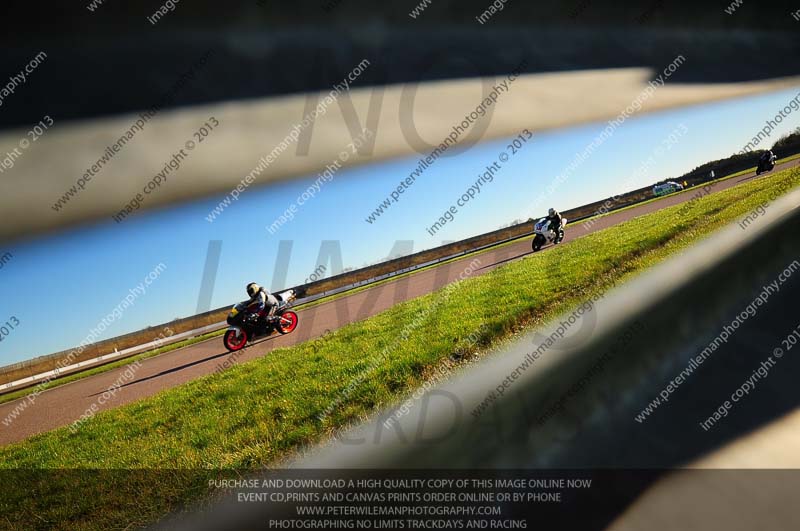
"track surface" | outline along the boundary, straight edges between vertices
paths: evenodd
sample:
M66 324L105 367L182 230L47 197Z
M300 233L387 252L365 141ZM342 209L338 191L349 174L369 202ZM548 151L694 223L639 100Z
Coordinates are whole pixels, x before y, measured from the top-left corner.
M0 405L0 421L21 404L28 404L8 426L0 422L0 444L9 444L68 424L80 418L94 403L100 411L121 406L214 372L224 363L239 363L262 357L274 348L290 346L321 336L328 331L382 312L401 302L432 292L455 280L476 257L482 263L473 275L483 274L509 261L531 253L530 238L519 242L445 264L298 312L301 322L296 332L285 336L275 336L258 342L245 350L233 355L227 352L220 337L144 360L132 380L125 381L114 395L100 405L99 400L126 370L125 366L45 391L31 404L26 397ZM604 216L588 229L579 224L566 231L566 242L664 208L685 202L693 198L701 189L695 188L665 198ZM719 192L755 178L751 173L715 183L709 193ZM774 171L800 166L800 158L777 166Z

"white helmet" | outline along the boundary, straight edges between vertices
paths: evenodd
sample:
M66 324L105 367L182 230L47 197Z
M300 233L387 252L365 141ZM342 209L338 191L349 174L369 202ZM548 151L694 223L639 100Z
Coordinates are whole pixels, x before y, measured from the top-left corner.
M248 296L252 297L262 289L257 283L252 282L247 285L246 289Z

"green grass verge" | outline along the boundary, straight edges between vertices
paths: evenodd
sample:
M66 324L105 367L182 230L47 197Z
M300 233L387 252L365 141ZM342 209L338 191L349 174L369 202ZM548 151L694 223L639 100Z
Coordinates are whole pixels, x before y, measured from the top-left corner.
M507 264L484 275L459 282L457 286L402 303L365 321L345 326L326 338L272 351L270 355L194 381L133 404L98 414L74 433L65 427L0 449L0 468L21 470L18 481L7 480L0 499L0 512L9 528L103 529L132 527L153 521L188 502L204 499L209 494L206 480L223 472L267 466L294 453L299 447L319 442L343 426L366 419L377 410L398 402L419 386L457 351L477 356L521 331L544 324L595 294L599 294L688 247L763 203L778 186L800 185L800 170L792 169L758 179L695 201L683 217L674 214L686 205L677 205L580 238L566 245ZM402 341L396 341L407 323L425 312L428 316ZM364 374L386 346L390 349L374 371ZM350 394L342 394L355 378L360 382ZM319 418L333 402L340 405L330 414ZM472 333L480 339L474 346L464 339Z

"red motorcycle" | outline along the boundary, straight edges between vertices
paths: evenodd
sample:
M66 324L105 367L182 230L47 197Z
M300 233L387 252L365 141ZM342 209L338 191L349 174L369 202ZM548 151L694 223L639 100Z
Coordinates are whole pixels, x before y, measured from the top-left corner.
M298 324L298 317L297 313L289 309L297 296L294 290L290 290L274 295L278 300L278 304L273 315L267 315L263 312L255 312L248 310L244 302L236 304L232 309L227 318L227 322L230 326L224 335L223 340L225 347L231 352L240 350L257 338L268 336L275 332L286 334L293 332Z

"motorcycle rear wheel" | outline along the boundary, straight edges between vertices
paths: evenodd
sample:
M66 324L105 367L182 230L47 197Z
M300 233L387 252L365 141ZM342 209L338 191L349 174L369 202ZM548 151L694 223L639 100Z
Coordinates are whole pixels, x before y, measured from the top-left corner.
M296 312L292 311L286 311L281 314L277 323L276 328L280 334L287 334L293 332L296 328L298 324L298 316Z

